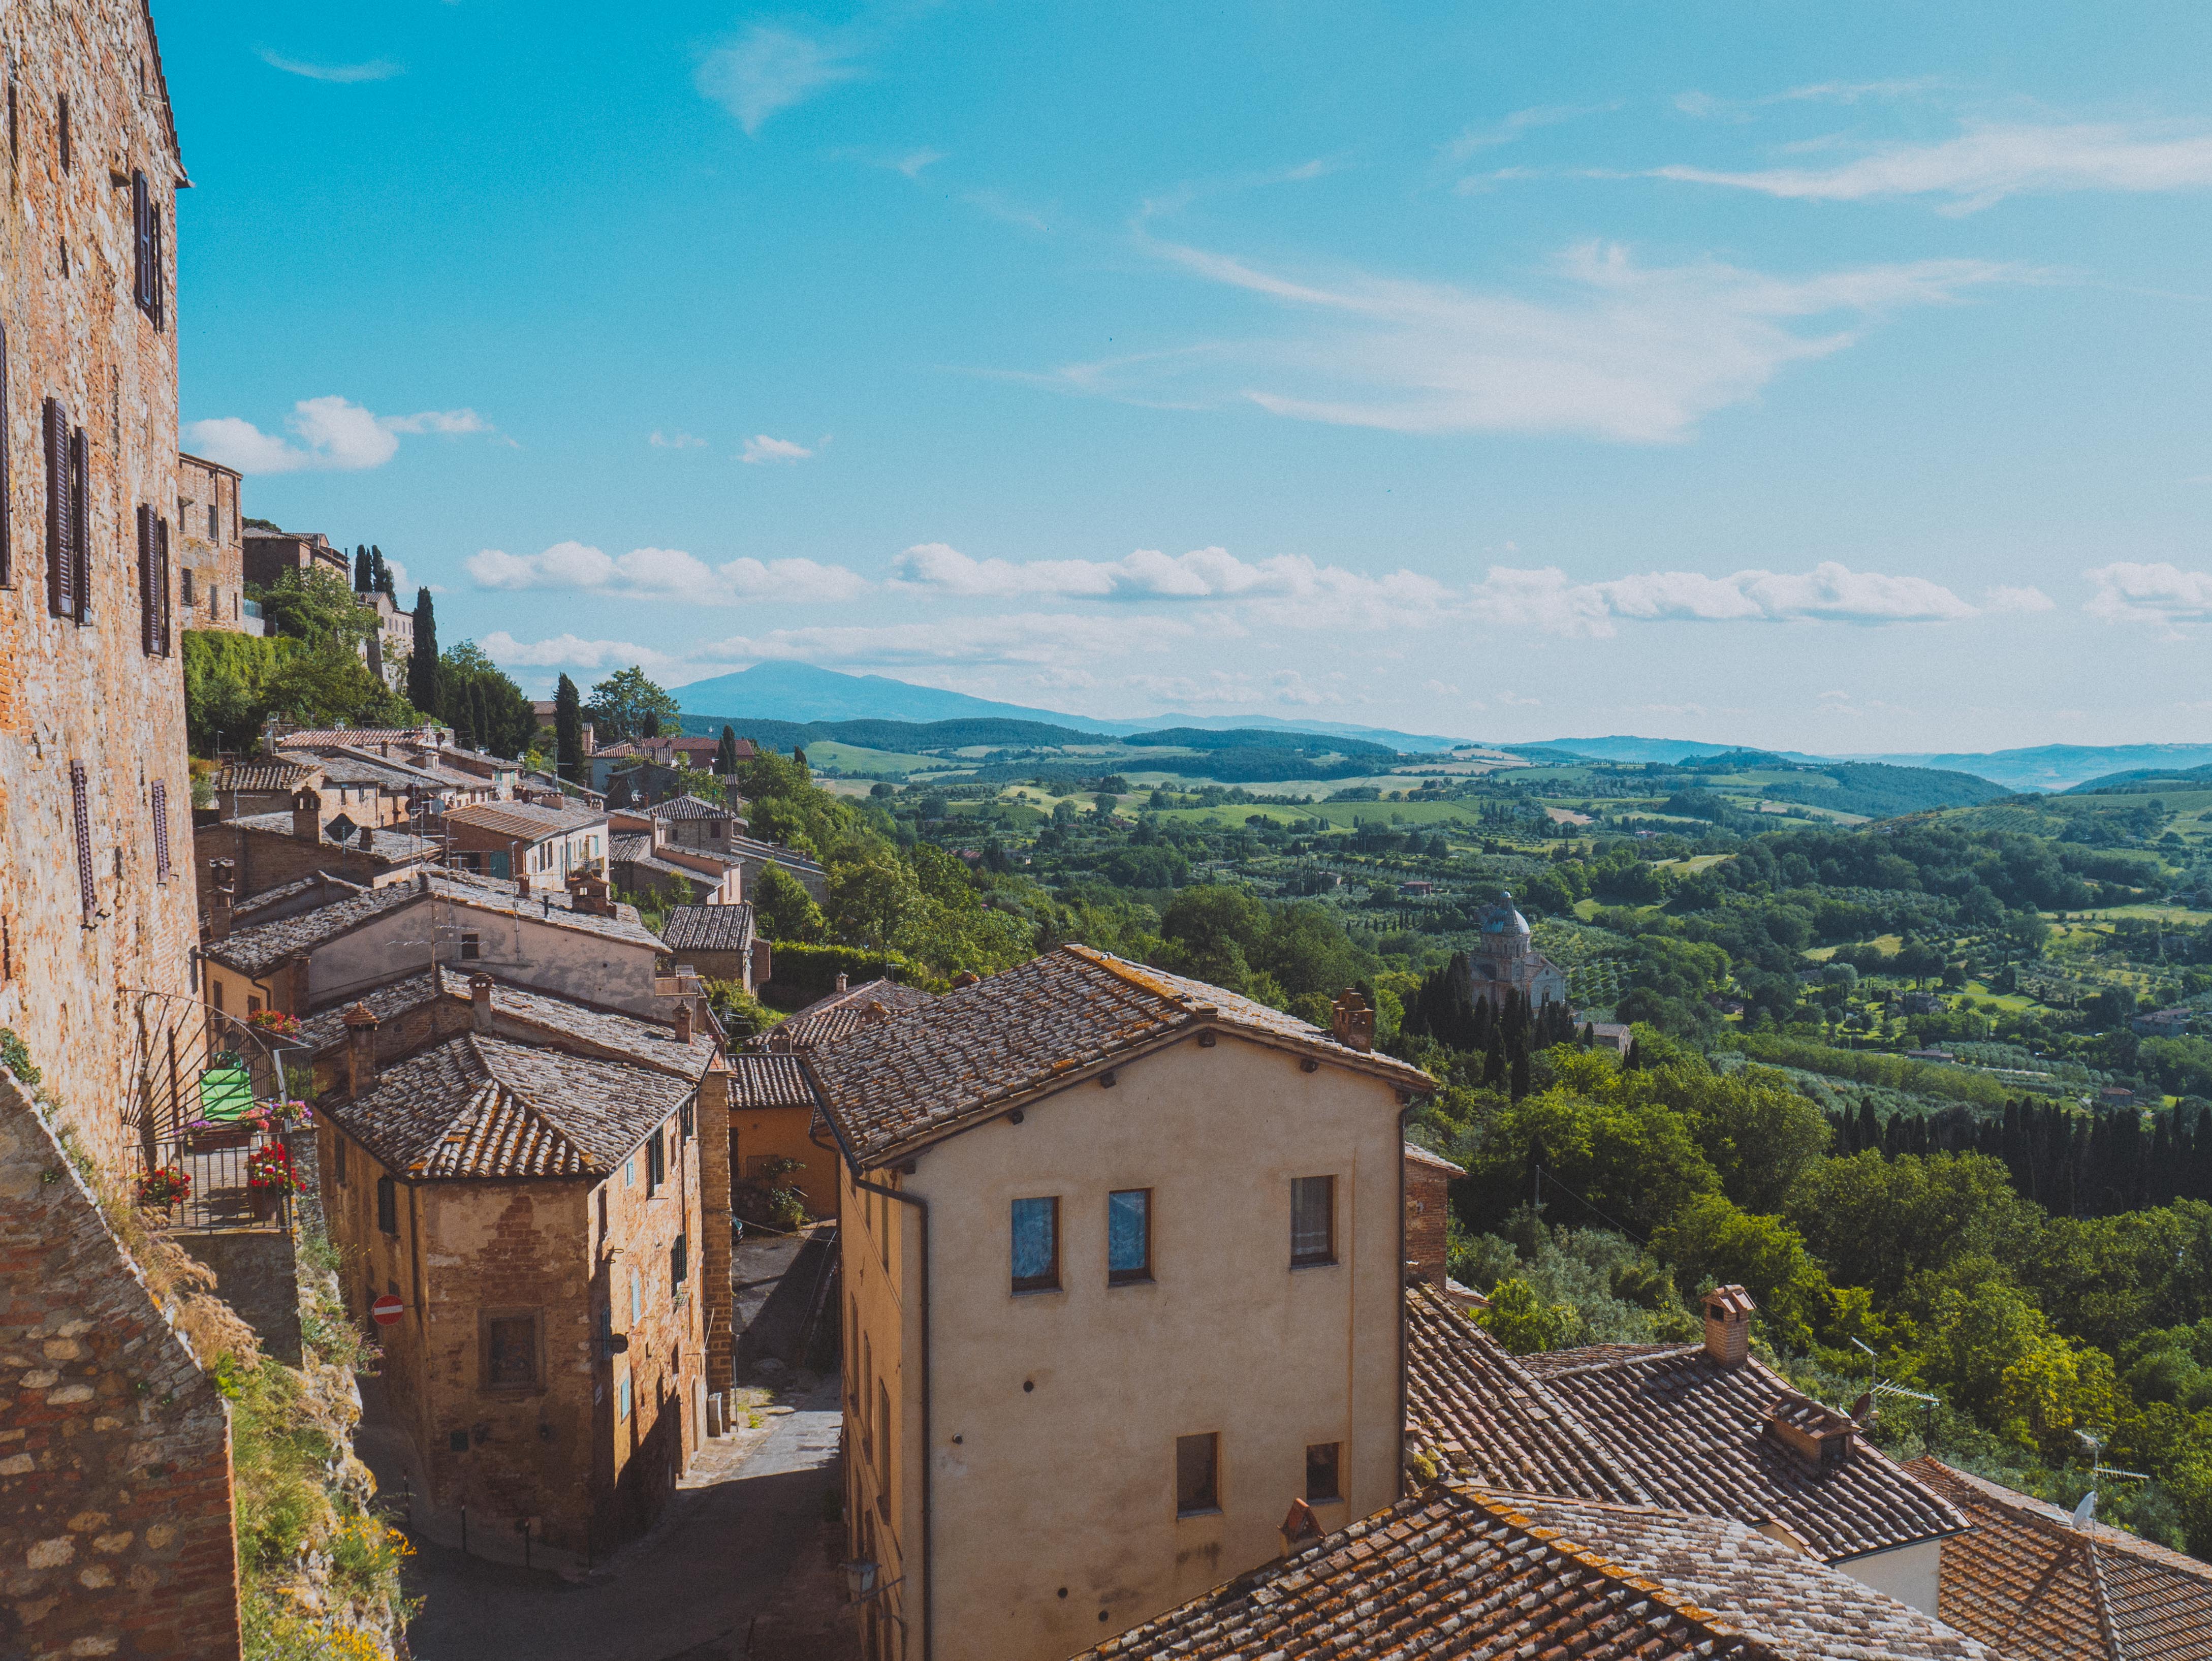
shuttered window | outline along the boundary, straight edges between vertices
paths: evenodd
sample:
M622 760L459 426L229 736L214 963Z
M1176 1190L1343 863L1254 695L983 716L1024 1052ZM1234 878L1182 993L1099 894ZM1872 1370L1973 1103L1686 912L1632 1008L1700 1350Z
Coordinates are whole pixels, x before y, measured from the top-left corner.
M166 519L157 517L155 522L155 549L156 559L156 593L160 611L159 656L171 656L173 625L172 579L168 525Z
M172 872L167 801L165 780L154 780L150 786L153 840L156 882L166 885Z
M167 524L150 506L142 505L137 510L138 576L142 604L142 647L147 656L170 656L172 625Z
M13 587L12 450L9 443L8 350L4 326L0 326L0 588Z
M95 923L98 915L88 809L88 778L82 763L72 760L69 767L76 857L84 927L90 928Z
M67 411L58 399L49 397L44 402L42 415L46 516L46 548L50 612L58 617L74 618L76 613L73 546L70 525L68 478L69 434Z
M82 426L71 429L68 445L67 514L76 605L75 620L81 625L91 623L94 611L89 559L90 542L88 505L88 444Z
M153 199L144 171L134 169L131 179L134 234L134 298L138 307L159 327L162 320L161 244L161 210Z

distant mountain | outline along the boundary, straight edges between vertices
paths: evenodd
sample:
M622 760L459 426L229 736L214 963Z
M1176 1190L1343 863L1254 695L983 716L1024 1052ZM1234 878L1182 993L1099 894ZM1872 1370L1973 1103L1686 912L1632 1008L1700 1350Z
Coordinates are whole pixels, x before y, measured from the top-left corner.
M1169 714L1142 720L1100 720L993 701L874 675L851 675L794 662L762 662L750 668L674 688L680 708L688 717L732 720L741 716L798 724L864 720L926 722L988 717L1038 722L1087 733L1118 736L1177 727L1223 730L1258 729L1356 739L1410 753L1434 753L1468 741L1326 721L1298 721L1259 715L1202 716Z
M1746 751L1742 745L1674 739L1656 739L1625 735L1589 739L1561 739L1538 743L1501 745L1510 752L1535 758L1540 752L1563 752L1591 759L1634 764L1656 763L1674 764L1721 756L1735 757L1749 753L1776 757L1790 763L1816 762L1826 758L1791 751Z
M2066 794L2152 794L2164 788L2199 789L2212 788L2212 764L2184 769L2160 768L2135 769L2104 775L2072 788Z
M1957 769L1997 782L2015 792L2062 792L2117 771L2185 770L2212 763L2212 745L2150 744L2103 746L2055 745L1983 753L1897 754L1857 756L1850 758L1909 766Z

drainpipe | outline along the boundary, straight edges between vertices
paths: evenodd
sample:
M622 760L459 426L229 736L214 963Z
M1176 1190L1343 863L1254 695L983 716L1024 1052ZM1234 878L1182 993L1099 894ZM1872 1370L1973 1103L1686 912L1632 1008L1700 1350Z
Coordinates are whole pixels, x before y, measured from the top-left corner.
M886 1196L915 1210L919 1226L920 1365L921 1376L921 1432L923 1456L921 1462L921 1661L933 1661L933 1551L932 1547L933 1439L932 1424L929 1210L927 1200L894 1188L863 1180L859 1161L848 1146L810 1066L802 1061L801 1068L825 1123L829 1125L857 1189ZM840 1242L845 1238L844 1220L840 1220ZM1401 1393L1403 1384L1401 1318Z
M1405 1302L1406 1282L1405 1254L1407 1245L1405 1132L1409 1120L1425 1098L1409 1095L1396 1118L1399 1135L1397 1223L1397 1311L1398 1357L1395 1421L1394 1433L1401 1498L1404 1496L1407 1486L1406 1435L1408 1358Z

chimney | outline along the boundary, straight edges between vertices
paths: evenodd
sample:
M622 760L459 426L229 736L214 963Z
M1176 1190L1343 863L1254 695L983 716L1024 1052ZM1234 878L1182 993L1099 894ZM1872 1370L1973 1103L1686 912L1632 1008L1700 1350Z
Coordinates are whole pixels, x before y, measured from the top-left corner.
M319 845L321 838L319 812L321 804L319 794L310 788L303 788L292 796L292 833L296 839Z
M375 1089L378 1074L375 1037L379 1020L365 1004L357 1003L345 1012L343 1019L347 1031L347 1093L349 1098L357 1098Z
M844 970L839 970L835 978L835 993L844 994L848 989L848 976Z
M752 944L750 960L751 977L747 990L757 991L769 983L772 973L772 959L771 943L765 940L756 940Z
M1407 1255L1404 1268L1407 1285L1425 1284L1442 1293L1446 1288L1450 1181L1467 1173L1455 1165L1409 1141L1403 1145L1404 1238Z
M1374 1041L1375 1014L1365 1001L1354 989L1345 989L1333 1002L1332 1033L1339 1043L1362 1054L1372 1051Z
M211 892L208 928L210 941L220 941L227 939L232 929L237 879L234 861L224 858L210 861Z
M1284 1542L1284 1556L1291 1555L1306 1543L1324 1537L1324 1531L1312 1506L1302 1498L1294 1498L1279 1530Z
M982 977L972 971L962 970L954 977L951 983L954 989L959 989L979 984Z
M681 1044L689 1044L692 1038L693 1011L690 1000L678 1001L675 1012L675 1041Z
M489 1031L492 1025L492 980L487 974L478 973L471 976L468 983L472 1008L471 1014L472 1028L478 1031Z
M1732 1284L1717 1287L1703 1298L1705 1352L1717 1365L1731 1367L1740 1366L1747 1360L1748 1323L1757 1307L1743 1286Z

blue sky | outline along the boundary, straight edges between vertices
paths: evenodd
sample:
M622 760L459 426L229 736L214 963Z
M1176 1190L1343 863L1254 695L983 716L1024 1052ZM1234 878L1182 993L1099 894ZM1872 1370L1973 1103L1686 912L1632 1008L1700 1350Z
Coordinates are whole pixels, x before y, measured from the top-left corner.
M398 0L378 9L168 3L156 15L193 188L179 207L185 446L246 468L248 512L383 549L435 593L442 639L476 638L532 691L638 661L672 685L781 657L1106 717L1182 711L1334 719L1506 739L1625 731L1844 751L2212 739L2204 631L2211 618L2212 12L2201 5L916 5L809 11Z

